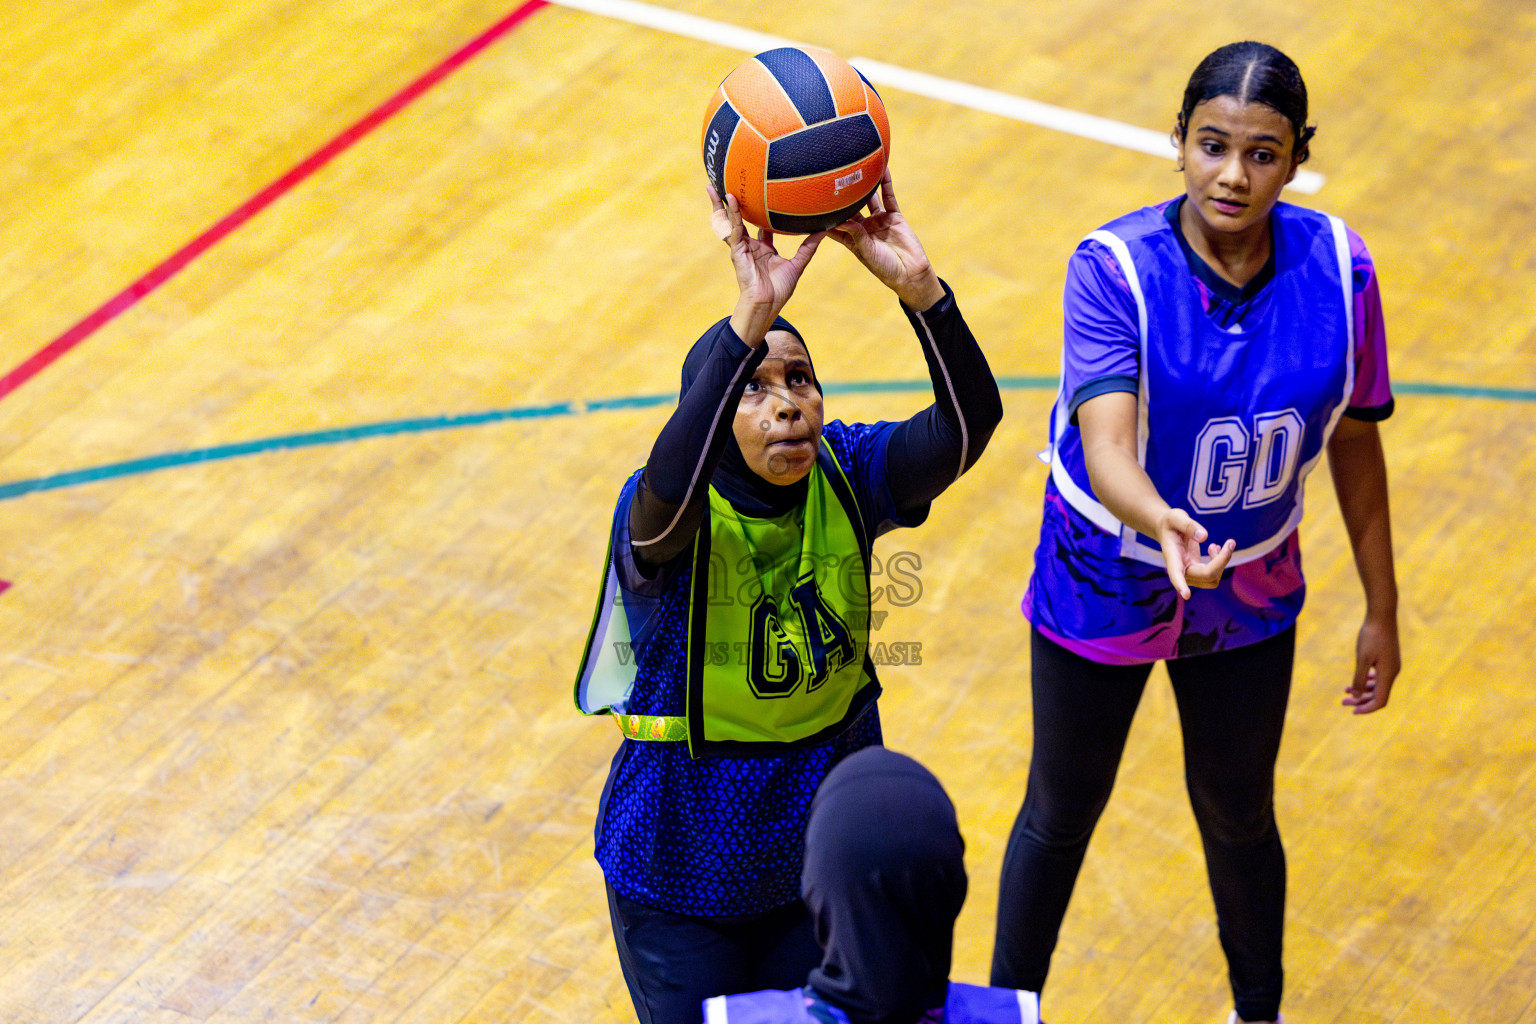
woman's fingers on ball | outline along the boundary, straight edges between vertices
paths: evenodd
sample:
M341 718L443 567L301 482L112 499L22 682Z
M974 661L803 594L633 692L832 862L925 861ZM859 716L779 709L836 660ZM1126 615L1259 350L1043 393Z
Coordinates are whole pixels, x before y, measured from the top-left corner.
M729 219L730 233L727 240L734 242L747 234L738 201L734 195L728 193L725 198L727 213Z
M740 230L740 224L730 218L729 212L723 209L717 209L712 215L712 225L717 236L722 241L732 245Z

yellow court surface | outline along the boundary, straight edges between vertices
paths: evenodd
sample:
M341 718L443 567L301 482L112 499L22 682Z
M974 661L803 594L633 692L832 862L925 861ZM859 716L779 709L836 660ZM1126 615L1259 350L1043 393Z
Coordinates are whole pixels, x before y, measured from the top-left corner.
M1317 134L1302 203L1340 215L1368 242L1381 278L1398 411L1382 425L1391 480L1405 668L1388 709L1357 719L1340 706L1364 604L1326 471L1313 475L1303 543L1309 586L1276 801L1289 861L1286 1018L1294 1022L1536 1024L1536 257L1536 9L1526 0L1190 5L1163 0L899 3L439 0L74 0L11 6L0 41L7 159L0 166L0 754L0 1022L617 1022L634 1020L613 947L591 829L617 730L574 713L571 684L589 627L614 499L669 414L685 350L736 298L726 249L710 232L699 141L704 102L721 78L764 39L816 44L866 64L890 114L897 195L1002 381L1006 416L980 463L936 502L929 522L876 545L913 576L873 639L920 651L921 664L882 668L886 743L929 764L954 797L966 840L971 895L956 929L955 979L986 982L1001 853L1024 790L1031 733L1027 626L1019 612L1039 527L1047 420L1059 365L1063 268L1079 238L1112 217L1180 190L1171 155L1134 147L1169 130L1191 68L1218 44L1255 37L1289 52L1307 77ZM1221 1021L1231 1006L1198 841L1183 789L1176 710L1161 669L1154 674L1062 933L1045 1005L1052 1024ZM837 245L823 246L786 312L807 337L835 419L900 419L927 404L927 368L895 300ZM1119 142L1062 129L1128 125ZM1055 128L1027 100L1069 113Z

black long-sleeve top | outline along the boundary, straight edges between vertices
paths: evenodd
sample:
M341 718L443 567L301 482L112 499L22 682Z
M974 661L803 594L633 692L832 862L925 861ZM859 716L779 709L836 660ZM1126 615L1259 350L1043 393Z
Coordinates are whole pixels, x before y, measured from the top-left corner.
M658 567L684 552L703 520L707 503L707 486L731 436L736 408L747 384L769 351L765 345L750 349L724 321L710 329L715 338L706 363L656 439L630 508L629 532L637 563ZM894 427L887 442L885 475L897 510L922 508L978 460L1002 415L1001 397L990 369L947 284L943 298L921 313L902 306L920 343L934 388L934 403Z

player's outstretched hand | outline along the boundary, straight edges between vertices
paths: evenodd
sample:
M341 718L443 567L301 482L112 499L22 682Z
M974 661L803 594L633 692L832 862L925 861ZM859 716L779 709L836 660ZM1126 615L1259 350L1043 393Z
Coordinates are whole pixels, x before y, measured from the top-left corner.
M1202 558L1201 545L1209 534L1182 509L1170 508L1161 517L1158 524L1158 537L1165 559L1168 577L1181 597L1187 600L1191 595L1191 588L1212 589L1218 586L1235 547L1235 541L1229 539L1222 545L1211 543Z
M868 213L855 214L851 219L831 229L829 233L849 250L879 280L894 291L909 308L919 311L925 310L944 297L943 289L916 234L901 213L895 195L890 171L887 167L878 189L867 200Z
M1400 653L1395 619L1377 620L1368 615L1357 637L1356 665L1355 674L1350 686L1346 688L1342 705L1353 709L1354 714L1366 714L1380 709L1388 703L1392 687L1401 667Z
M792 295L806 267L825 236L824 232L809 235L790 258L781 257L775 248L771 231L762 228L754 239L744 224L736 196L729 194L723 199L710 186L705 188L712 205L711 225L717 237L728 245L740 294L730 324L745 344L755 347L760 343L775 318Z

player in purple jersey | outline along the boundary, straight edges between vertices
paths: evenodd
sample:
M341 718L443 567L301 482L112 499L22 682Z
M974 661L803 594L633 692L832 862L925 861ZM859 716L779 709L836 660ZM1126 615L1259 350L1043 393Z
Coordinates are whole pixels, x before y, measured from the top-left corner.
M828 771L850 753L881 742L875 670L868 656L869 543L891 529L922 524L931 502L978 459L1003 412L996 382L950 291L937 276L899 208L888 176L862 215L829 232L899 298L928 364L935 403L902 422L823 423L822 387L803 337L779 315L822 238L812 235L790 259L777 255L771 234L748 235L733 196L713 199L713 228L729 246L740 294L733 315L705 330L684 361L680 402L656 439L645 466L626 481L615 509L604 592L576 691L583 711L613 710L624 735L604 787L595 834L620 964L641 1024L698 1024L703 999L723 993L801 985L822 957L800 889L805 827L812 799ZM709 739L711 725L737 712L763 730L760 742ZM811 706L813 727L793 736L772 723L778 707ZM775 588L777 565L815 566L788 591ZM847 589L864 601L863 616L835 615ZM814 675L853 634L849 656L827 676ZM828 718L808 700L846 689ZM709 557L733 546L736 551L717 565Z
M1068 263L1062 384L1053 415L1044 520L1024 610L1031 623L1034 741L1027 791L1004 857L992 984L1040 991L1089 838L1110 793L1132 718L1153 662L1166 661L1181 716L1187 785L1202 839L1235 1005L1232 1021L1277 1021L1281 999L1285 861L1273 810L1274 769L1290 686L1296 621L1305 594L1296 532L1306 475L1326 452L1367 602L1345 705L1359 715L1384 707L1400 666L1385 464L1376 423L1392 412L1375 270L1362 242L1337 219L1278 201L1308 153L1307 92L1294 62L1270 46L1238 42L1209 54L1191 76L1173 132L1185 193L1172 201L1131 213L1090 234Z

